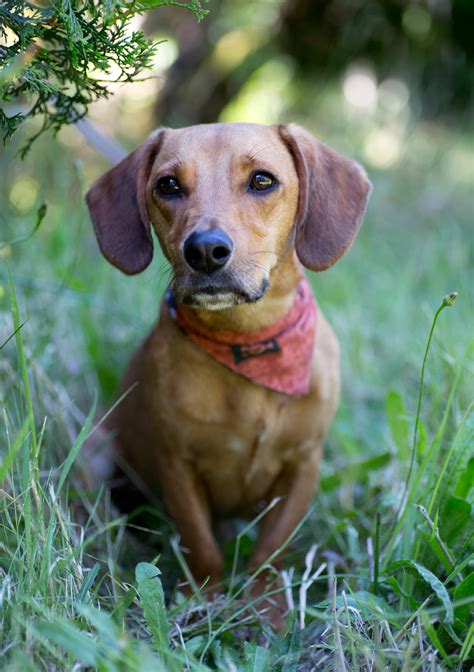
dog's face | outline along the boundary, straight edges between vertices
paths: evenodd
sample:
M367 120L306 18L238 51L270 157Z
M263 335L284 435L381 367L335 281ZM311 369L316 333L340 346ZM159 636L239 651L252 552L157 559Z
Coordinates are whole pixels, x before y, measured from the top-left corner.
M109 261L127 273L138 273L150 262L152 255L151 223L173 270L173 287L178 301L201 308L216 310L260 299L268 288L272 269L294 249L307 267L320 271L334 263L352 243L362 218L370 188L365 172L355 163L335 153L298 126L264 126L253 124L210 124L174 130L161 128L128 157L95 183L88 194L87 199L100 247Z
M174 290L178 301L210 309L218 309L245 302L253 302L261 298L268 287L270 272L286 251L297 208L298 198L298 180L293 160L274 128L249 125L209 125L162 132L159 151L153 163L146 187L146 198L149 215L164 252L172 265L174 273Z

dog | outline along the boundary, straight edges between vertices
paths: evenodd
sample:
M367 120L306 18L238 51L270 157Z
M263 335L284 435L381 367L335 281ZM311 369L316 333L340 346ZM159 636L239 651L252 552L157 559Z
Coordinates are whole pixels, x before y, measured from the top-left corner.
M223 556L212 531L215 516L249 515L274 502L262 521L248 567L253 572L265 562L281 563L280 550L305 514L315 494L324 439L339 402L339 343L313 296L302 267L320 272L331 266L351 247L362 221L372 186L362 166L338 154L297 124L270 126L234 123L200 125L179 129L159 128L137 149L94 183L86 197L98 243L105 258L125 274L138 274L151 263L153 252L152 228L172 269L172 282L161 307L158 323L132 358L122 382L120 394L131 389L109 418L108 428L115 433L115 447L152 492L161 491L166 509L174 520L183 545L189 550L188 563L196 582L217 590L223 579Z

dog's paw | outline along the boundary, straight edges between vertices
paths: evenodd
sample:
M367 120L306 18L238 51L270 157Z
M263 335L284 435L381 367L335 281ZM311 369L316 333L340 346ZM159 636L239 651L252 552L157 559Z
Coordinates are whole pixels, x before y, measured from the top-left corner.
M271 625L274 630L281 633L284 629L286 624L286 618L288 611L288 606L286 601L283 582L280 576L276 571L266 570L259 574L251 584L249 594L249 603L260 619Z

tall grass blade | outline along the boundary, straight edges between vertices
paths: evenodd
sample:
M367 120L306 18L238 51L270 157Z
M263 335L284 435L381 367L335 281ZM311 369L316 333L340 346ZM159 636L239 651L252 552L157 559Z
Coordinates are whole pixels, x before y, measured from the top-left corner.
M380 537L381 517L379 512L377 512L376 517L375 541L374 552L374 565L373 588L373 592L376 596L378 593L379 574L380 562Z
M99 563L95 563L95 564L92 568L88 574L81 587L78 593L76 600L76 605L84 602L88 592L91 588L98 574L100 567Z
M24 440L22 454L22 487L24 494L23 514L25 531L25 541L27 562L25 568L29 570L30 579L33 560L32 527L32 500L30 487L32 478L36 480L36 485L39 486L39 466L37 448L37 442L34 413L27 364L23 346L20 313L12 275L8 267L8 287L18 359L20 367L28 423L30 430L31 452L30 456L30 442ZM33 474L31 474L30 461L33 460Z
M95 397L91 408L81 429L63 465L56 492L58 497L60 493L77 456L84 442L88 437L96 411L97 401Z
M386 415L393 440L398 450L399 458L403 463L410 458L410 420L407 414L402 397L396 390L390 390L386 397Z
M10 269L8 269L8 285L11 311L13 322L18 357L21 373L27 411L30 423L31 433L31 439L33 451L33 460L37 459L36 451L37 443L34 415L30 384L26 359L24 351L21 330L22 323L12 275ZM29 461L30 457L29 452L24 454L24 462L23 469L24 479L23 486L26 490L29 480Z
M472 649L474 645L474 623L471 623L470 627L463 643L460 653L460 662L464 663L469 660L470 655Z
M14 440L0 465L0 487L11 468L18 453L27 435L30 424L30 420L28 416L23 422Z
M469 455L469 448L473 446L474 442L474 404L471 404L465 414L458 428L455 436L445 457L442 465L432 492L429 504L427 508L428 515L430 515L435 504L439 490L442 484L446 485L446 481L451 479L445 478L448 471L448 467L453 458L458 455L460 459L464 456ZM442 489L446 490L446 486Z

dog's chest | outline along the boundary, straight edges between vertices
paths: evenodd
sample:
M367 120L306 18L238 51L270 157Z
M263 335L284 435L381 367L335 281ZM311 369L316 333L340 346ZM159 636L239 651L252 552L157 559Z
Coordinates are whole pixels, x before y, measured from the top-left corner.
M220 372L219 380L211 382L203 377L177 395L177 411L181 419L178 431L181 439L177 442L182 448L184 458L192 463L195 470L205 483L215 508L225 513L255 503L268 495L272 485L283 469L285 465L298 462L310 448L309 441L312 427L301 418L300 422L295 422L300 404L300 400L276 393L248 382L231 372L226 377Z

